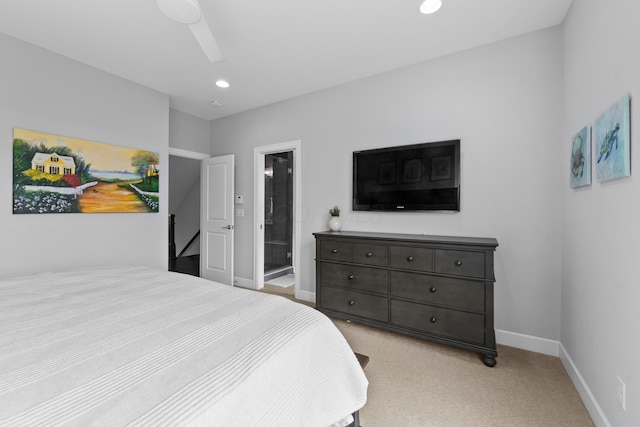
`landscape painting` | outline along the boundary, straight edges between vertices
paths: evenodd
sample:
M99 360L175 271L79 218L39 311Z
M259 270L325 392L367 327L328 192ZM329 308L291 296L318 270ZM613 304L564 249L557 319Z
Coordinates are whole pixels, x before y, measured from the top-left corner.
M571 144L571 160L570 171L571 169L570 180L571 188L576 188L589 185L591 184L591 142L589 128L590 127L586 126L573 136Z
M159 154L154 152L22 129L14 128L13 133L13 214L89 213L140 213L159 212Z
M630 176L630 98L627 94L596 119L593 131L595 164L598 181L606 181L623 177Z

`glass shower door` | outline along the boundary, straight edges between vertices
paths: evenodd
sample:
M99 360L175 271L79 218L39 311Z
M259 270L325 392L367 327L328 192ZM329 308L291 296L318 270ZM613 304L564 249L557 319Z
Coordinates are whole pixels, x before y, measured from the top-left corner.
M292 262L293 191L293 152L285 152L283 153L269 154L265 156L265 229L264 266L265 278L273 278L288 274L293 271Z

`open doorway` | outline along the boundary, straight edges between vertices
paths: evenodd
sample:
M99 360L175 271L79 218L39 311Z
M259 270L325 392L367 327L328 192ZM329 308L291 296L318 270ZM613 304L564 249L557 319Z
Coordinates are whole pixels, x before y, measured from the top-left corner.
M264 215L264 279L265 285L277 286L293 294L295 279L292 260L293 238L293 151L265 154L264 179L265 208Z
M254 243L255 259L254 280L256 289L261 289L267 284L270 289L280 293L298 295L300 290L299 278L300 240L300 141L292 142L254 148L255 204L255 235Z
M168 270L199 276L199 262L200 258L199 239L200 215L200 168L201 160L210 157L207 154L178 149L170 148L169 153L169 260Z

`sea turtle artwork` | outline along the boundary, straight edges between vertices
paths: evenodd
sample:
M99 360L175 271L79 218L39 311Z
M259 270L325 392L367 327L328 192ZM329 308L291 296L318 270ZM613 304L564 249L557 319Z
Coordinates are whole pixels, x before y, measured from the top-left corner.
M617 123L614 129L607 132L602 143L597 161L599 164L604 155L604 160L608 159L614 147L615 142L615 149L619 148L618 147L618 134L620 130L620 125L621 124Z
M582 177L584 172L585 157L584 152L584 140L580 134L576 134L573 140L572 149L572 157L571 170L574 177Z
M630 163L631 128L630 117L630 95L622 97L597 117L594 123L592 131L594 142L594 161L596 176L599 182L603 182L611 180L630 176L631 172Z
M591 135L589 126L584 126L581 130L574 135L571 140L570 169L570 182L571 188L576 188L592 184L591 183Z

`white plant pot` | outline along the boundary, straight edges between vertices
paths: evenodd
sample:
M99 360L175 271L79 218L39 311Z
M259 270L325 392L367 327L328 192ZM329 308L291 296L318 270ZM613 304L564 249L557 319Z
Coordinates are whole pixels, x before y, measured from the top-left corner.
M328 224L330 230L333 231L338 231L340 230L342 225L339 217L337 216L332 216L329 221Z

